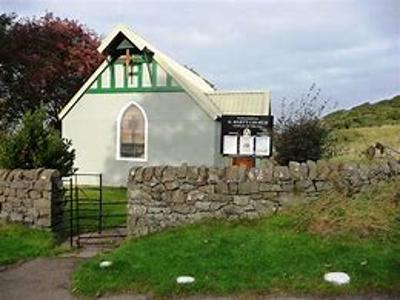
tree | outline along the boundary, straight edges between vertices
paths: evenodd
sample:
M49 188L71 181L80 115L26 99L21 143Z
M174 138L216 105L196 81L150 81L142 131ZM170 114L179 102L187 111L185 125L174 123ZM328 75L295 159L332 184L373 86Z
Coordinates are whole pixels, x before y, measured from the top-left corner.
M19 168L24 169L47 168L60 170L61 175L67 175L75 172L73 167L75 156L75 150L71 148L71 141L61 138L57 130L48 125L45 109L39 109L33 113L28 112L23 116L21 124L15 131L3 134L0 144L0 168L13 169Z
M58 122L57 115L85 80L94 70L104 57L96 50L99 44L99 38L95 33L76 21L55 17L50 13L38 18L18 20L16 14L0 14L0 127L14 128L25 112L34 110L43 106L51 123L56 126Z
M281 117L277 119L276 129L274 135L274 143L277 153L276 160L282 165L286 165L291 161L304 162L308 160L318 160L325 154L329 155L332 147L328 137L330 130L321 123L321 116L327 107L328 101L320 98L320 89L317 89L315 84L313 84L306 95L304 95L298 99L294 99L288 103L286 99L283 99L282 106Z
M6 75L4 64L5 57L2 57L1 53L3 48L7 45L8 41L8 32L10 27L13 23L16 16L15 14L0 14L0 134L2 134L1 130L5 127L3 123L2 127L3 117L2 119L1 114L5 112L4 108L6 100L5 99L8 95L7 90L8 90L3 79Z

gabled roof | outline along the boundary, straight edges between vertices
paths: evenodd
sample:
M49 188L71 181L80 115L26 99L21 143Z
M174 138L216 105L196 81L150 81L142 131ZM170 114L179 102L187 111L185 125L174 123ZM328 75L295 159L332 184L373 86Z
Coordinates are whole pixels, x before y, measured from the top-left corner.
M107 68L109 62L106 58L104 61L95 71L85 82L61 111L58 115L59 119L62 120L66 115L73 107L79 100L86 91L87 91L97 78L103 71L103 70Z
M178 63L142 38L142 37L133 31L122 25L118 25L113 30L102 42L98 49L99 52L107 54L111 47L115 47L114 41L122 34L127 39L141 51L145 49L149 50L154 53L153 58L164 70L171 75L174 79L213 120L224 114L269 114L269 93L265 92L217 92L208 82L192 71ZM106 59L100 66L89 78L59 114L59 118L63 119L64 117L80 99L85 92L107 66L108 62Z

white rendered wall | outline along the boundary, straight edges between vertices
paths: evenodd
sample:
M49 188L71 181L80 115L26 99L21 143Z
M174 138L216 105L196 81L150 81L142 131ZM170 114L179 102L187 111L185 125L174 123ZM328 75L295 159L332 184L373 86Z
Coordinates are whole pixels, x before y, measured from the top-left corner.
M75 166L79 169L78 172L94 172L103 173L104 185L126 185L129 169L134 166L141 165L160 165L164 164L177 165L186 162L191 165L205 165L209 166L221 164L219 132L219 122L211 120L199 106L185 93L168 93L125 93L103 94L85 94L65 117L62 123L62 136L71 140L76 152ZM130 101L139 104L147 114L148 124L147 162L120 161L116 159L117 121L119 113Z

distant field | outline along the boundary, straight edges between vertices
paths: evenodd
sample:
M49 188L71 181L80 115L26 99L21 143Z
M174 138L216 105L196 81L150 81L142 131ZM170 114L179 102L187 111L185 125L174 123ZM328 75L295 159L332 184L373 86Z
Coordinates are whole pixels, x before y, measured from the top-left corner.
M336 140L336 145L338 149L338 154L331 160L338 161L360 161L366 159L361 153L366 150L370 146L379 142L400 152L400 124L396 125L387 125L372 127L355 128L334 130L333 135Z
M400 95L391 99L379 101L374 103L365 103L348 110L339 110L324 117L325 124L334 129L355 128L361 128L369 126L377 126L399 124L400 122Z

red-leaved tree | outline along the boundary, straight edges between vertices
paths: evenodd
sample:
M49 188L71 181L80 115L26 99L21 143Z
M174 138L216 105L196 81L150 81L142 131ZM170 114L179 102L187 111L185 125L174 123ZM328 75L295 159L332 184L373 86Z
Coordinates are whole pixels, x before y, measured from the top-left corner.
M40 107L44 107L51 123L58 127L59 121L57 116L60 111L77 90L100 63L104 57L96 50L99 44L99 38L97 34L76 21L55 17L50 12L39 18L17 20L17 16L13 14L0 14L0 127L7 128L13 128L27 111L33 111Z

